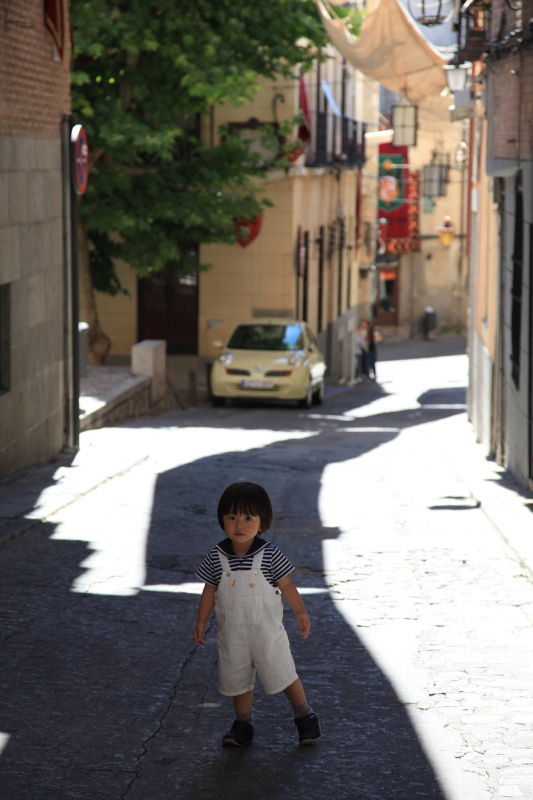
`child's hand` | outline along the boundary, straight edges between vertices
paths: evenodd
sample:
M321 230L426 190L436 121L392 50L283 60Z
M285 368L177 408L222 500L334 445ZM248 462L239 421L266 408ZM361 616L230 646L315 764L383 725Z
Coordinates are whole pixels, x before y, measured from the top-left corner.
M297 622L300 632L300 634L304 639L308 637L310 632L310 621L307 613L297 613L296 616Z
M205 645L206 643L204 637L205 632L206 628L206 623L198 622L193 632L194 639L197 645Z

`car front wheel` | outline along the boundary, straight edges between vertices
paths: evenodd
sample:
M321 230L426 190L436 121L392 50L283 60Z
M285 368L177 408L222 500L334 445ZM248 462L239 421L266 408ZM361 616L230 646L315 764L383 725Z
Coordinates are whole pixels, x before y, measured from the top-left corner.
M309 380L307 390L305 395L298 403L299 407L308 409L311 408L313 400L313 394L311 380Z
M324 402L324 398L325 388L324 381L322 380L313 394L312 400L315 405L320 405Z

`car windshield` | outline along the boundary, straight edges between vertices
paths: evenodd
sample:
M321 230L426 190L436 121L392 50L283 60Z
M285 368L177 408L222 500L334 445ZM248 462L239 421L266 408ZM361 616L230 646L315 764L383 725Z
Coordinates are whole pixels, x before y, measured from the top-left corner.
M263 350L272 351L292 351L303 349L304 345L302 328L298 325L252 324L248 325L239 325L233 333L227 345L229 349Z

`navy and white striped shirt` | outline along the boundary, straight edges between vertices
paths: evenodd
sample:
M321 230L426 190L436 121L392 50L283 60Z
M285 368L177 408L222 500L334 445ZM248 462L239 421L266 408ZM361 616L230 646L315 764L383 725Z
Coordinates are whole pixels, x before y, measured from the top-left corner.
M240 558L233 551L231 540L226 539L211 549L202 562L196 574L199 580L218 588L222 574L222 567L218 553L222 551L228 558L231 570L251 570L254 555L264 548L261 571L268 582L274 586L284 577L293 571L294 567L275 545L269 542L255 538L249 550L244 557Z

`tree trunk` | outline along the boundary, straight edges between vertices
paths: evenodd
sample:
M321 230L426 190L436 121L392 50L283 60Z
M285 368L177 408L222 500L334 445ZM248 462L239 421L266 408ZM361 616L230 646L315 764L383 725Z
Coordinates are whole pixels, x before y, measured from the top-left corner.
M111 347L111 342L109 338L103 331L100 326L91 274L87 239L83 222L80 218L78 225L79 280L80 284L80 303L84 310L86 321L89 326L88 337L89 361L91 366L103 365Z

